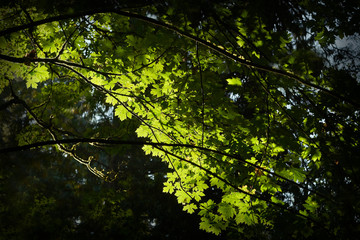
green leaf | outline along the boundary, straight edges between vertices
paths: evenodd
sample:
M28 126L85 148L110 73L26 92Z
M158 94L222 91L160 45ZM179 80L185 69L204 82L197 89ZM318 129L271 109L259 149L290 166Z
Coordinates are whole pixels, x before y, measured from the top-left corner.
M223 184L225 183L217 178L211 178L210 182L211 186L216 186L220 188L221 189L223 188L225 184Z
M321 41L324 36L324 31L320 31L322 32L317 33L315 37L315 40L320 41Z
M175 196L177 196L177 199L179 203L181 203L185 204L189 203L191 199L187 192L185 192L182 190L178 190L177 192L176 190Z
M291 168L291 172L292 172L294 177L293 178L294 181L303 182L306 178L305 172L301 169L297 168Z
M234 208L229 204L225 203L221 203L218 209L218 212L222 215L224 219L228 219L232 218L235 214L236 212Z
M319 204L315 201L313 200L312 196L309 196L307 199L305 204L302 205L306 208L305 209L312 213L316 211L315 210L319 207Z
M284 205L285 203L277 198L273 196L271 197L271 201L277 204L279 204Z
M164 185L163 192L172 194L174 192L174 188L173 184L169 182L165 182Z
M243 197L243 194L239 192L230 192L232 193L225 195L227 196L224 196L222 201L226 203L228 203L232 205L236 205L240 202L238 201L242 201Z
M244 223L245 224L250 225L254 224L254 220L251 218L254 217L249 215L249 214L242 212L241 212L237 214L235 218L235 222L238 224Z
M37 88L38 83L42 82L49 79L50 75L48 69L45 65L40 65L37 67L32 71L30 73L26 83L27 87Z
M183 207L184 212L185 211L186 211L191 214L194 213L197 208L197 206L193 203L186 205Z
M317 150L316 148L315 153L313 153L311 158L313 161L317 161L321 159L321 155L322 155L320 150L318 148Z
M115 110L115 116L119 117L121 121L125 120L128 116L128 110L122 105L118 105Z
M241 78L230 78L228 79L227 80L228 84L231 85L241 86L242 84L241 80L239 79Z
M205 218L207 217L202 217L201 220L202 220L200 224L200 229L207 231L208 232L216 234L214 235L219 235L221 232L221 228L215 224L212 224L209 219Z
M150 131L148 127L144 125L140 125L142 126L139 126L137 130L136 131L136 132L139 138L140 137L148 137L151 132L148 131Z
M252 53L256 58L260 59L260 55L257 51L253 51Z

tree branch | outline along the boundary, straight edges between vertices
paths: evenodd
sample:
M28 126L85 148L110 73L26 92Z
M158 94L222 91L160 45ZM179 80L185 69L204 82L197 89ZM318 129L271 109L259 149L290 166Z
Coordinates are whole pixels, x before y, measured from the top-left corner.
M310 217L303 214L297 211L296 209L292 208L287 208L286 206L279 203L273 202L272 200L264 198L263 196L257 194L253 194L249 192L245 191L229 181L215 173L214 173L208 169L205 168L200 165L193 162L184 158L173 153L156 146L154 147L156 148L165 152L165 153L177 158L181 161L186 162L206 172L207 174L212 176L223 182L225 184L231 187L237 191L255 198L282 209L291 213L295 215L306 219L314 223L323 228L324 228L323 224Z
M44 141L39 142L26 145L19 146L0 149L0 154L28 150L34 148L62 144L73 143L71 144L81 143L105 144L102 146L107 147L110 145L146 145L156 147L163 146L178 147L182 147L201 150L229 157L240 161L241 163L249 165L255 169L256 168L261 170L273 176L295 185L300 188L313 193L319 196L328 200L333 201L329 197L310 189L298 183L284 177L278 174L260 166L253 163L247 161L240 156L227 153L216 150L211 149L204 147L188 144L173 143L153 142L137 141L123 140L101 139L78 138L74 139L63 139ZM163 148L159 150L165 151Z
M15 27L0 31L0 37L8 34L29 28L35 27L43 24L55 21L63 20L71 18L78 18L87 15L95 14L100 13L115 13L124 16L137 19L155 25L162 27L175 32L193 41L197 42L214 51L237 62L250 68L254 68L259 70L268 72L295 80L300 83L307 86L317 89L333 97L337 98L354 106L360 109L360 103L355 102L350 99L339 94L335 92L322 87L312 83L294 74L270 67L261 65L244 59L241 56L235 55L218 46L211 42L202 39L180 29L175 26L144 16L134 13L117 10L113 8L99 8L96 9L73 13L74 14L67 14L56 16Z
M135 18L155 25L160 26L173 31L193 41L197 42L214 51L239 63L248 67L271 73L293 79L302 84L319 90L333 97L337 98L354 106L360 109L360 103L355 102L350 99L343 96L339 94L317 85L310 82L294 74L255 63L244 59L240 56L231 53L214 44L211 42L202 39L191 34L181 30L176 27L160 21L147 17L141 15L128 12L120 11L114 11L114 12L124 16Z
M99 13L105 13L113 11L114 10L109 8L106 8L102 9L96 9L79 12L76 12L71 14L67 14L56 16L55 16L40 20L31 22L30 23L10 28L0 31L0 37L3 36L16 32L30 28L33 28L40 25L56 21L59 21L69 19L78 18L83 16L88 15Z

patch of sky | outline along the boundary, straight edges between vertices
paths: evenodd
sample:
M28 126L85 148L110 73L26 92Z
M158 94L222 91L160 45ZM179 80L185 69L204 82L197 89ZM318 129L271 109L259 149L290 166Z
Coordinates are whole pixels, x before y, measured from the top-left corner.
M155 176L152 172L151 174L151 170L150 172L149 170L147 175L149 179L154 180L155 180Z
M240 97L240 95L236 93L230 92L229 94L229 98L234 101L237 101Z

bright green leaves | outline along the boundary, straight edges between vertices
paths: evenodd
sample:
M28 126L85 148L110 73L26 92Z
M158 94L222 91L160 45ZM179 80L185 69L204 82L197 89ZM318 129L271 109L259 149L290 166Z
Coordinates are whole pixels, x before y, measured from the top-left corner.
M213 234L218 235L220 234L222 230L226 229L226 224L222 224L216 223L211 222L211 220L205 217L203 217L201 218L200 229L201 229L211 233L215 233Z
M66 40L66 39L61 31L61 28L57 22L51 22L39 26L36 28L36 32L41 49L41 50L42 51L38 50L38 56L39 58L48 57L55 57L59 52L63 45Z
M321 159L322 154L321 153L320 149L318 149L318 144L310 141L302 137L299 137L299 141L302 142L303 146L304 146L302 151L301 153L301 157L305 159L309 159L315 162Z
M177 197L178 202L185 205L186 204L190 203L191 199L190 193L189 195L188 193L184 191L179 190L175 192L175 196Z
M115 116L119 117L121 121L122 121L126 119L130 119L132 116L131 112L129 112L128 108L127 108L123 105L118 105L115 110Z
M242 84L241 80L238 78L231 78L227 79L227 81L229 85L241 86Z
M53 40L47 40L43 41L43 50L48 53L52 55L53 55L53 54L58 52L61 46L61 39L55 39Z
M211 186L215 186L220 189L223 189L225 185L225 183L221 180L217 178L211 178L210 182Z
M50 75L48 68L44 65L39 65L30 71L26 81L26 86L28 87L37 88L38 84L49 79Z
M234 208L234 207L229 204L223 203L221 203L218 208L218 212L219 212L221 217L226 220L229 219L233 218L236 212Z
M240 206L243 202L244 197L246 197L243 193L239 192L234 192L234 191L224 196L222 201L225 203L227 203L233 205Z
M225 220L229 221L229 220L234 218L237 224L243 223L246 222L246 224L252 224L252 222L245 218L246 213L250 213L251 211L249 208L250 196L245 194L241 192L230 192L230 193L224 196L222 202L219 207L218 212L222 214L221 217ZM246 189L247 187L246 186L242 189Z
M272 156L276 156L280 153L286 151L282 148L284 147L278 146L277 147L274 143L273 145L273 148L271 148L271 152L270 155Z
M170 182L168 181L164 183L163 193L164 191L164 193L168 193L172 194L174 192L174 188L175 188L173 184Z
M155 85L151 90L151 94L157 97L161 97L163 94L162 89L159 85Z
M86 43L83 35L81 35L79 36L75 39L74 44L76 47L77 48L80 50L81 50L88 45Z
M193 203L186 205L183 207L184 212L185 211L186 211L191 214L194 213L197 208L197 206Z
M55 83L74 81L91 89L82 103L82 108L95 96L102 99L94 108L108 107L109 111L103 114L106 118L117 117L122 124L129 122L137 126L137 137L160 145L143 147L145 153L162 159L172 171L167 176L163 191L175 195L178 201L188 213L198 212L201 217L200 228L216 234L231 226L263 224L278 220L276 216L284 211L305 208L303 215L316 216L320 203L307 196L305 179L317 179L321 182L333 182L325 179L324 175L332 177L332 165L338 166L339 162L322 163L327 148L336 154L350 138L354 147L359 145L355 138L342 136L348 132L358 129L357 117L346 119L346 115L355 111L347 108L348 113L336 113L339 103L329 108L319 89L315 91L300 83L296 77L287 78L287 73L294 72L310 80L326 84L319 71L314 75L319 56L308 49L294 48L290 33L283 31L278 32L271 26L265 26L264 20L246 10L234 17L227 9L221 9L226 15L234 18L229 24L229 28L216 28L213 19L203 20L204 26L209 31L196 30L185 27L190 23L180 19L180 28L222 50L215 52L167 29L137 20L114 14L99 14L73 20L65 20L41 25L34 30L36 40L37 58L47 64L32 62L28 64L3 64L1 74L8 78L25 76L27 88L36 88L46 81L45 86L52 86L61 92ZM34 48L32 40L22 33L0 41L7 47L1 46L2 53L21 58ZM328 118L341 126L330 129L322 124ZM242 65L243 61L232 57L241 55L245 57L251 69ZM324 36L320 32L314 39L322 42ZM72 90L74 95L82 91L76 86ZM60 112L69 118L71 110ZM329 167L321 172L317 172L320 166ZM93 116L83 120L96 119L100 116ZM255 70L259 65L263 66L261 71ZM57 97L47 93L52 100ZM57 105L61 106L61 100L56 100ZM229 21L224 15L221 21ZM165 147L160 143L173 144ZM295 204L292 197L299 199ZM321 188L320 184L311 188ZM348 125L356 127L347 129ZM173 14L176 10L167 12Z
M218 235L222 230L227 228L230 224L234 224L238 225L242 224L251 225L255 224L259 222L259 218L257 214L251 210L250 203L250 196L240 192L231 191L223 196L222 202L217 204L211 200L209 200L201 205L199 215L202 216L201 219L200 228ZM254 203L256 206L256 201Z
M271 194L275 194L282 191L280 186L276 184L271 181L265 181L261 184L260 189L262 192L266 192Z
M212 200L211 199L201 205L199 215L201 216L200 229L219 235L223 229L224 231L228 225L228 223L223 221L221 217L214 213L214 211L213 211L217 204Z
M145 138L149 136L150 135L149 130L150 130L148 126L144 125L140 125L137 129L136 132L138 136L139 137L143 137Z
M56 21L44 24L37 26L36 30L40 37L43 38L54 38L55 33L59 31L60 29L58 22L54 22Z
M103 86L107 84L108 82L106 80L105 76L102 75L94 72L88 72L87 77L92 83L99 86Z
M305 171L299 168L297 168L291 167L287 169L280 172L280 175L288 179L290 179L296 182L303 182L305 180L306 176Z
M180 162L173 158L170 163L172 167L173 166L177 168L175 173L168 173L168 181L165 183L164 192L168 192L171 193L175 191L175 196L177 196L178 202L182 204L187 205L196 202L200 202L203 196L205 196L204 191L210 187L204 181L207 177L202 174L200 170L188 163L184 162ZM184 187L188 188L185 192Z
M322 155L320 150L318 149L314 149L316 150L312 153L311 160L316 161L317 161L321 159L321 155Z

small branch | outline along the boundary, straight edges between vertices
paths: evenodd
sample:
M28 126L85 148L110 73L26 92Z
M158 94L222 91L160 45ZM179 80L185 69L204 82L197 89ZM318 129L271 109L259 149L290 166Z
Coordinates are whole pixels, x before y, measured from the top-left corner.
M92 157L89 157L87 160L80 157L75 153L76 143L70 149L65 147L65 146L60 143L55 144L58 146L59 150L63 152L68 154L81 164L85 165L88 169L91 172L95 175L101 178L104 178L105 176L102 172L92 167L91 168ZM42 119L38 118L37 116L27 104L24 100L20 99L14 92L12 88L11 87L11 92L13 97L15 101L23 106L26 110L34 119L38 125L42 128L47 130L55 142L59 141L59 140L49 124L45 123Z

